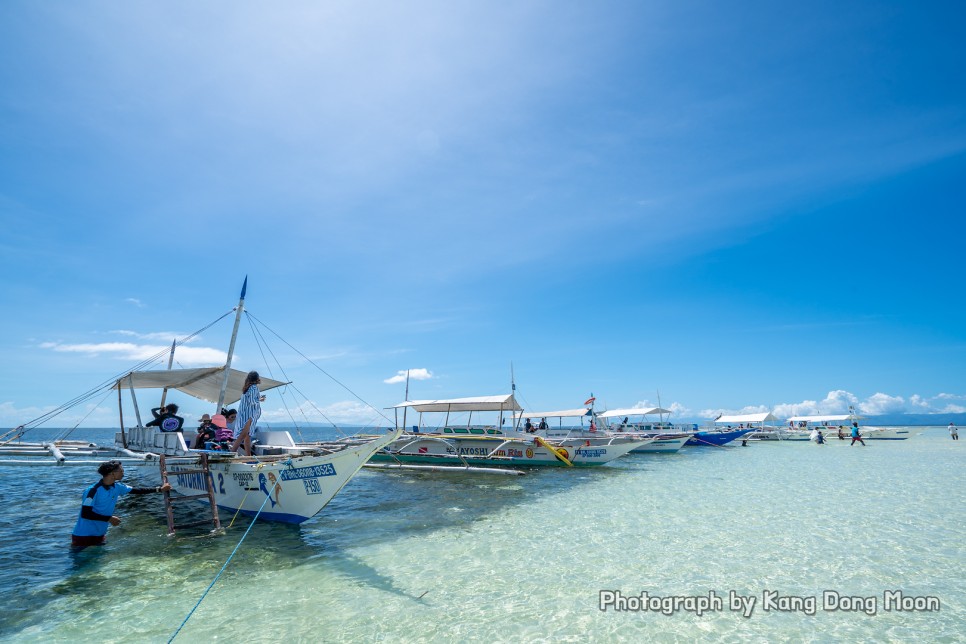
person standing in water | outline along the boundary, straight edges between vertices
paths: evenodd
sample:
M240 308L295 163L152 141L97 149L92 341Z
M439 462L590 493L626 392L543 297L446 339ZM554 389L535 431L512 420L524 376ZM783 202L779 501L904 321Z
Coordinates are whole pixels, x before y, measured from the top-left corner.
M851 447L856 441L860 442L864 446L866 446L862 437L860 434L858 424L857 422L853 422L851 433L852 442L850 444Z
M120 517L113 515L118 498L129 493L137 494L160 493L172 489L169 483L155 487L132 487L120 482L124 476L124 469L121 462L114 460L102 463L97 469L102 478L85 492L81 509L72 534L72 546L79 548L104 545L109 525L118 526L121 522Z

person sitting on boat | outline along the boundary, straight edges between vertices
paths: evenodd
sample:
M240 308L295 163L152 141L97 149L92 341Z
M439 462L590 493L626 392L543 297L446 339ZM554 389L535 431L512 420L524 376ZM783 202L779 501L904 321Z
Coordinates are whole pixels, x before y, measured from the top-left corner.
M531 421L528 417L526 421L524 428L526 433L534 433L535 431Z
M193 446L194 449L204 449L206 442L213 441L215 440L217 429L212 423L211 417L207 414L203 414L201 418L201 423L197 431L197 434L195 442Z
M221 414L217 414L212 419L212 424L215 428L215 435L214 440L217 444L216 449L221 449L228 450L234 438L234 433L225 416Z
M113 460L102 463L97 469L102 479L88 488L84 494L82 506L72 534L72 546L80 548L97 545L104 545L109 525L118 526L122 520L113 514L118 498L129 493L138 494L159 493L172 489L169 483L154 487L132 487L120 482L125 475L121 461Z
M172 403L163 408L159 407L151 410L155 420L150 421L145 425L146 427L157 426L163 432L183 432L184 419L176 415L179 409L177 405Z
M548 425L545 418L542 418L540 423L539 424L538 429L541 430L546 430L548 429Z

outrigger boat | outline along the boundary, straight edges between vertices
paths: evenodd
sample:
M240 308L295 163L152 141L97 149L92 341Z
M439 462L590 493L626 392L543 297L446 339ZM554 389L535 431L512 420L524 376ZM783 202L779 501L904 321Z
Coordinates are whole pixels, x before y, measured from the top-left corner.
M210 485L218 508L279 522L300 523L317 515L360 469L373 454L398 438L400 430L378 436L324 443L296 444L288 431L258 431L259 443L250 457L224 451L190 449L187 439L193 438L191 432L163 432L142 423L135 389L176 390L200 400L217 404L216 411L241 399L245 373L231 368L232 356L247 289L247 277L238 304L226 364L220 367L137 371L130 371L117 378L109 387L117 390L120 425L113 447L101 447L94 444L73 442L5 445L5 456L51 456L55 459L18 461L4 459L0 464L32 465L39 464L80 465L98 461L74 460L75 456L117 457L128 465L153 465L159 481L165 475L175 492L187 496L206 496ZM137 425L125 429L122 400L123 390L130 390ZM290 383L262 377L260 390L267 391ZM197 472L202 453L207 458L209 477Z
M862 418L852 413L843 415L824 415L796 416L788 418L789 427L795 427L807 433L816 428L824 432L826 439L837 438L840 434L847 440L850 436L852 424ZM913 435L907 427L883 427L865 426L860 428L862 438L866 440L904 440L908 439Z
M724 427L726 431L734 427L738 429L752 428L753 431L745 435L748 440L771 442L779 442L790 441L797 442L809 440L809 432L772 425L764 424L780 420L770 412L761 412L763 413L736 415L721 416L714 420L715 425Z
M599 441L617 438L623 441L641 442L629 453L642 453L676 451L683 445L686 438L682 439L660 435L647 435L642 433L626 432L621 430L611 431L600 421L600 417L594 413L592 408L577 408L579 409L544 412L523 412L515 416L519 421L530 420L534 434L556 441L567 440L580 440L594 444ZM547 429L540 429L540 424L547 418L556 418L558 424L556 428L548 424ZM564 427L564 418L579 419L580 426ZM589 419L589 425L585 427L582 422ZM533 422L540 418L541 423Z
M652 442L635 449L632 453L674 453L680 450L692 436L694 432L693 427L683 426L676 426L663 419L663 414L671 414L670 410L656 407L654 408L639 408L617 409L602 412L597 416L606 423L610 431L628 435L652 438ZM647 417L654 414L659 414L659 420L656 421Z
M614 460L651 440L605 435L590 437L548 437L535 433L527 433L520 430L518 417L512 428L506 428L505 422L515 412L523 412L512 394L440 400L407 401L394 406L398 428L406 427L407 414L411 410L419 414L419 422L371 458L374 463L401 464L413 463L465 467L471 464L493 467L580 466L599 466ZM474 412L494 412L499 415L497 424L473 424ZM442 413L446 416L441 426L430 430L425 426L423 413ZM450 415L468 413L466 424L450 424Z

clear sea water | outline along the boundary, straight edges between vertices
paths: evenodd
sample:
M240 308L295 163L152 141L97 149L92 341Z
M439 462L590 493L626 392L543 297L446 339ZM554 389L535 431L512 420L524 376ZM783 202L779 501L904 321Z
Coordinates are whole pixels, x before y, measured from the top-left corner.
M686 448L676 455L632 455L599 469L534 469L525 477L362 471L319 516L300 526L256 523L225 572L174 641L460 641L483 642L554 641L763 641L963 641L966 630L966 519L964 461L966 441L953 442L943 428L933 428L907 441L870 442L867 448L838 443L755 444L725 448ZM0 516L0 639L18 641L169 641L241 539L249 521L238 519L225 536L181 535L168 539L161 497L126 497L117 508L125 523L110 530L107 546L73 554L67 546L83 490L98 477L92 468L1 468L5 501ZM626 597L720 596L724 607L704 613L599 610L600 590L618 590ZM940 611L885 611L883 593L938 597ZM876 599L876 612L824 610L823 591ZM816 600L816 612L764 610L764 592ZM757 599L750 618L729 609L729 591ZM86 437L107 441L111 431L88 430Z

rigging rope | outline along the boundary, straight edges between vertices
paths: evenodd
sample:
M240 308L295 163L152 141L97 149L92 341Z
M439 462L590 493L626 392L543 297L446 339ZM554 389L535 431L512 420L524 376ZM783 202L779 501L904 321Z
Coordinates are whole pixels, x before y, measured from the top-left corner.
M119 379L132 372L141 370L160 359L169 352L171 348L166 348L136 364L131 368L112 377L84 393L28 422L23 423L24 431L37 427L50 420L67 410L95 396L106 389L110 391ZM180 340L175 342L175 346L180 346L188 342L208 329L232 313L235 309L232 309L204 327Z
M265 505L271 497L269 493L256 513L247 529L220 570L181 624L168 641L168 644L171 644L187 623L228 566L228 565L239 549L247 536L256 522ZM275 487L279 486L276 482Z
M394 421L388 417L353 391L346 385L327 372L310 358L294 347L263 322L246 310L246 314L271 333L287 346L329 378L362 403L374 411L389 423L394 423Z

